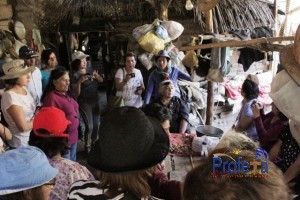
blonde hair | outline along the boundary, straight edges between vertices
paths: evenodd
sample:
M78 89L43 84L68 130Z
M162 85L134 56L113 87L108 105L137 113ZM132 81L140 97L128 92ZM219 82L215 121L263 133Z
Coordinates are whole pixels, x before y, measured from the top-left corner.
M110 198L111 198L123 192L128 192L138 197L139 198L145 198L150 196L151 194L151 190L149 185L148 184L148 178L151 177L155 170L155 166L145 170L121 173L111 173L99 171L97 171L97 177L101 182L99 186L102 189L108 189L106 193L104 194Z
M224 152L228 151L226 154L235 160L238 160L238 157L242 157L244 161L248 162L248 163L253 161L255 156L251 151L241 151L238 155L225 149L215 149L209 157L203 160L200 165L195 168L188 173L185 180L183 192L183 200L215 200L219 199L228 200L236 199L251 200L261 200L266 199L279 200L286 199L284 200L292 199L290 191L285 181L282 172L271 161L258 159L258 161L263 161L268 163L268 177L233 177L235 178L227 177L212 177L213 159L213 153ZM222 157L222 159L229 159L228 157ZM261 169L260 165L257 169Z
M215 148L215 149L220 148L228 148L233 149L246 150L250 151L255 152L258 147L258 146L255 142L245 135L241 133L237 132L233 130L230 130L230 131L223 135L223 136L218 144Z

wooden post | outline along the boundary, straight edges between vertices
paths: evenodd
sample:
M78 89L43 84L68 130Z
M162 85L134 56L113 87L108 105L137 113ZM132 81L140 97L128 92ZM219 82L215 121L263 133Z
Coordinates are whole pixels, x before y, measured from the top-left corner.
M208 93L207 98L207 103L206 120L206 125L211 125L213 120L214 104L214 84L212 81L208 81L208 85L207 92ZM206 32L213 32L213 21L212 10L210 10L205 12Z
M159 9L155 9L155 13L158 18L163 21L167 21L168 19L168 9L172 1L173 0L165 0L161 1L158 1L154 3L154 6Z
M274 32L273 37L276 37L277 35L277 27L278 13L278 0L275 0L274 3L274 14L273 12L275 25L274 28L275 29Z

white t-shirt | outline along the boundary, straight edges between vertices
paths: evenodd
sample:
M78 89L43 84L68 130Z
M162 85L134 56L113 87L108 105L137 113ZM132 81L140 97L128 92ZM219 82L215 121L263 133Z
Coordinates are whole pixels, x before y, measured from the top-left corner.
M123 96L124 100L126 106L133 106L138 108L142 106L143 104L142 97L138 95L135 94L136 91L139 86L143 86L143 78L141 73L140 70L136 69L134 69L133 72L135 75L135 77L131 78L126 84L123 89L123 91L118 91L116 92L116 96ZM121 68L117 70L115 77L120 79L122 81L123 79L127 74L126 70L122 68ZM123 74L125 71L125 75Z
M30 93L35 101L38 105L39 106L41 106L41 102L42 90L42 76L41 72L39 68L35 67L35 69L36 70L32 71L30 81L27 87Z
M16 148L22 146L26 146L28 145L29 137L31 130L25 132L21 132L17 127L14 121L7 111L8 108L13 105L17 105L22 107L24 112L26 121L30 121L31 120L33 116L35 111L36 105L34 100L29 92L26 87L22 87L26 90L27 94L25 95L18 94L12 91L5 91L3 94L1 101L1 108L6 121L8 123L8 127L10 130L12 134L12 140L7 143L12 147Z

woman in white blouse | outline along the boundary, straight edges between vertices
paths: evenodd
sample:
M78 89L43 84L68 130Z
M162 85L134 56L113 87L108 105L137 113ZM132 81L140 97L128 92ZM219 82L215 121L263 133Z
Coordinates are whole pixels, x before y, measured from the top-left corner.
M5 119L12 134L12 140L8 141L9 146L12 148L17 148L21 146L27 146L29 138L30 131L32 130L32 126L33 118L36 107L34 100L29 92L26 87L30 80L30 72L34 70L34 67L27 67L22 59L16 59L3 65L3 73L0 79L4 79L6 86L6 88L2 96L1 103L1 108Z

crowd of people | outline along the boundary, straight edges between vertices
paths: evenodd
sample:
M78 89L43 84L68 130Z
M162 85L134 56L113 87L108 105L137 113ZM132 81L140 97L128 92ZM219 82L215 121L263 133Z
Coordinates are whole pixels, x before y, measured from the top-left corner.
M64 67L58 65L55 51L47 49L43 51L41 57L42 67L36 67L37 54L26 45L19 50L20 58L4 64L0 79L4 80L6 86L1 98L1 110L4 117L0 125L0 199L27 199L71 199L168 199L172 200L241 199L257 200L262 199L292 199L299 186L300 147L294 133L300 130L295 122L290 122L285 112L280 110L279 102L274 99L271 112L267 115L263 111L263 106L257 99L259 92L258 85L255 81L246 79L242 87L242 107L233 128L233 132L224 135L216 147L199 165L188 172L184 182L169 180L164 171L164 161L170 150L170 133L184 134L188 131L189 107L180 97L178 79L190 80L190 75L168 64L170 59L167 51L161 50L155 57L157 68L152 71L146 85L140 70L136 69L136 55L130 51L124 55L125 66L117 70L114 79L116 95L123 98L125 105L108 111L101 117L98 93L98 84L105 81L98 70L92 68L88 61L90 56L80 51L73 52L69 71ZM226 153L226 161L238 160L242 157L245 162L263 162L268 164L269 177L222 178L212 176L212 160L219 152ZM83 117L88 122L83 136L88 167L76 162L77 146L79 138L80 121ZM256 158L256 149L262 146L269 154L270 158ZM229 175L239 175L238 171ZM295 183L292 188L288 183Z

